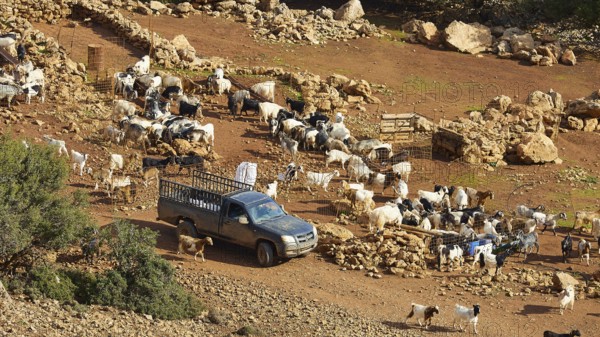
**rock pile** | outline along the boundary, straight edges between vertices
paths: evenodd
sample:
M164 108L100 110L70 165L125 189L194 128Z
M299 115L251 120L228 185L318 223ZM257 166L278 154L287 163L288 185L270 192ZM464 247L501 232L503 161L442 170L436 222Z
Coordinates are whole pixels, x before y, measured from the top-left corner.
M527 62L532 65L551 66L560 62L567 65L576 65L576 58L572 50L565 48L559 41L551 40L534 40L533 35L516 28L506 28L499 26L489 28L477 23L467 24L460 21L454 21L442 31L438 30L434 23L414 19L406 23L402 27L403 31L409 34L409 41L423 43L429 45L443 47L444 45L451 49L466 53L475 54L488 51L496 54L501 58L511 58Z
M566 126L571 129L578 130L582 130L588 132L600 131L599 119L600 117L600 90L598 90L587 96L589 97L575 99L567 102L567 104L565 112L567 116Z
M454 159L458 158L469 163L490 163L496 165L505 165L506 161L515 163L534 164L553 162L560 162L557 151L551 139L556 136L557 127L560 122L564 106L561 95L551 90L548 94L536 90L528 95L527 104L512 103L511 99L506 96L499 96L493 99L482 112L474 111L469 118L460 118L455 121L441 121L438 129L433 138L433 145L438 152L444 153Z
M348 270L365 270L370 277L381 278L381 271L386 271L398 275L413 276L423 273L427 266L425 261L426 247L423 237L397 229L385 229L382 236L369 235L362 237L339 237L333 236L332 231L320 232L320 251L325 255L333 258L337 264Z
M324 112L339 111L346 108L350 105L354 105L359 109L364 109L360 104L381 104L380 99L374 95L372 85L368 82L364 80L353 80L338 74L333 74L324 79L318 75L307 72L289 72L279 67L267 67L258 66L254 67L242 67L229 69L231 73L242 75L255 75L273 78L286 83L290 83L294 89L302 93L303 98L306 103L305 110L305 114L319 110Z
M195 1L201 4L198 8L209 15L216 17L228 17L232 16L247 23L255 32L253 37L273 41L291 43L304 43L317 44L324 43L328 40L338 41L363 37L380 37L387 34L363 18L364 12L359 0L351 0L335 11L329 8L323 7L315 11L299 10L290 9L286 4L278 1L235 1L229 0L221 1L199 0Z

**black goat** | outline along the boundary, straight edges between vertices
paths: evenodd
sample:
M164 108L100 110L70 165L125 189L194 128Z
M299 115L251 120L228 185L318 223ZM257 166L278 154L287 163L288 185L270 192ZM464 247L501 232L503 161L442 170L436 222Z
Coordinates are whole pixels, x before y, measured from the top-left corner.
M557 333L550 331L546 330L543 334L543 337L570 337L581 336L580 331L578 330L573 330L569 333L563 334Z
M178 86L169 86L164 89L161 95L164 99L172 99L172 98L174 95L181 96L183 93L182 89Z
M26 50L22 43L17 46L17 55L19 62L23 62L25 58L26 54Z
M572 239L570 235L570 233L568 233L566 237L561 241L561 247L563 259L563 263L567 263L569 261L567 260L571 253L572 249Z
M254 99L244 98L242 103L242 107L241 108L240 113L245 112L247 116L247 112L248 110L252 110L254 111L254 115L257 115L259 111L259 101Z
M310 117L306 120L311 126L316 127L317 127L317 124L322 123L324 124L328 122L329 121L329 117L318 112L315 113L310 115Z
M182 116L188 116L192 118L193 119L197 118L196 117L197 112L200 107L200 103L193 105L183 101L182 100L179 104L179 115Z
M202 168L204 159L202 157L195 155L191 156L176 156L175 159L175 163L179 165L179 169L178 174L184 169L182 168L187 168L188 170L188 174L190 173L192 168Z
M237 103L235 98L232 93L231 95L228 96L228 100L227 105L231 115L232 115L235 117L237 113Z
M289 105L291 110L294 111L298 111L296 112L302 113L304 112L305 104L305 102L291 99L292 98L286 98L285 102Z
M167 165L171 164L175 164L175 157L171 156L164 159L158 159L147 157L143 158L142 161L142 168L144 172L147 168L155 167L160 169L164 169Z

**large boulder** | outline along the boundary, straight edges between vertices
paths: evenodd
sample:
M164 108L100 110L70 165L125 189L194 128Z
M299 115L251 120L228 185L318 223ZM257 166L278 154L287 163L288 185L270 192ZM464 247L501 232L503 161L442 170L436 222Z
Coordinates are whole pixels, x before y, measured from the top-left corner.
M564 289L570 285L576 287L579 283L579 281L569 274L562 272L557 272L553 275L552 279L553 285L554 290L559 291L563 290Z
M576 63L576 59L575 55L572 50L568 49L566 49L563 53L560 59L561 63L568 65L574 66Z
M520 161L525 164L539 164L552 162L558 158L558 149L553 143L553 141L545 135L541 133L529 133L522 136L521 143L517 147L517 155Z
M527 99L527 104L533 107L538 107L541 111L545 112L553 108L554 108L554 103L552 97L548 94L544 93L540 91L535 91L530 93Z
M354 238L354 234L349 230L339 225L334 224L330 223L320 224L316 225L319 235L319 236L332 238L343 242L348 240Z
M182 34L177 36L173 39L172 43L176 50L178 55L184 60L190 62L194 61L196 56L196 52L195 48L191 45L185 36Z
M365 13L359 0L351 0L346 3L336 10L334 17L334 20L351 22L355 20L360 18L365 15Z
M573 115L584 118L600 118L600 90L596 91L589 96L585 98L581 98L569 101L568 100L567 106L565 111L567 115Z
M371 96L371 88L369 83L365 80L356 81L354 80L350 80L343 85L343 90L346 94L354 96L361 96L366 97Z
M525 33L527 34L521 34L519 35L515 34L510 36L510 42L511 48L513 53L516 53L522 50L530 51L530 50L534 49L535 45L533 38L530 33Z
M434 23L430 22L426 22L416 19L414 19L402 25L402 30L407 33L413 34L413 39L412 37L411 42L419 42L430 45L436 45L440 43L441 39L441 35Z
M584 128L584 124L583 120L580 119L573 116L568 116L567 121L569 128L576 130L580 130Z
M489 28L483 25L477 23L467 24L460 21L453 21L444 31L447 45L451 48L465 53L476 54L484 51L492 46L492 36Z
M493 98L491 102L486 106L489 108L493 108L497 109L500 113L505 113L508 109L508 108L512 103L512 101L510 97L504 95L500 95Z

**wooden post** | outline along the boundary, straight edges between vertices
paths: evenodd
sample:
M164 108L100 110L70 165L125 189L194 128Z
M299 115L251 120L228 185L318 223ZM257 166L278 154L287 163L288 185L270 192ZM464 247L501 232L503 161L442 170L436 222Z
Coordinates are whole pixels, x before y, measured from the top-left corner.
M102 45L96 44L89 44L88 47L88 70L100 72L104 67L104 50Z

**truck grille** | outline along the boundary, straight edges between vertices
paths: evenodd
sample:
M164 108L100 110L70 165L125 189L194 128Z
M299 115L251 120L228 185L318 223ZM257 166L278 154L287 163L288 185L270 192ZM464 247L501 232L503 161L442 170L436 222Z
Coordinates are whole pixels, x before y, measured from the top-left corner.
M313 232L308 232L308 233L295 236L297 237L298 243L301 249L302 248L308 246L309 246L313 243L315 239L314 234Z

